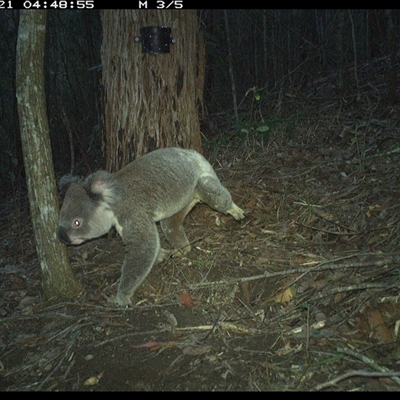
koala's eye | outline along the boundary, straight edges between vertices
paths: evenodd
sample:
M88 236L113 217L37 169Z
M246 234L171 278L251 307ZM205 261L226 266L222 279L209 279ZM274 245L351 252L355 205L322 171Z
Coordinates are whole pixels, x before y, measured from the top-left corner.
M73 226L77 228L81 226L81 221L77 219L78 220L74 220L73 222Z

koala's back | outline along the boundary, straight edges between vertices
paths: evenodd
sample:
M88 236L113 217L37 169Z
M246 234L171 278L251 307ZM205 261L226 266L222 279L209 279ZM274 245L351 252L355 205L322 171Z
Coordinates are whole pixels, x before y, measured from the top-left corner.
M150 177L152 181L156 180L157 182L161 183L175 177L182 179L186 178L189 180L195 179L205 174L215 175L214 170L205 158L197 152L193 150L170 147L156 150L140 157L123 168L114 174L118 179L130 181L134 177Z
M135 201L126 204L126 208L134 207L138 202L145 205L144 210L152 215L153 220L160 220L174 214L191 202L199 179L206 175L216 177L214 170L205 158L194 150L175 148L164 148L152 152L138 158L114 174L122 199L130 198L129 194L135 193Z

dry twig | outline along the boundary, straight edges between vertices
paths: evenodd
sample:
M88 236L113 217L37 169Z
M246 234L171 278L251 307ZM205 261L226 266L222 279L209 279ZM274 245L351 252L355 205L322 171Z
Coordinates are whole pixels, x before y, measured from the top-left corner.
M211 282L204 282L197 284L195 284L188 286L192 289L197 289L205 287L223 285L237 284L241 282L245 282L274 277L290 275L294 274L314 272L328 270L336 270L350 268L356 268L379 267L389 264L400 264L400 255L396 253L386 254L367 253L365 254L357 254L323 262L315 266L307 268L301 268L303 267L289 269L284 271L272 272L265 271L263 274L247 277L227 279ZM352 262L348 260L356 257L363 258L359 260Z
M391 377L394 381L394 377L400 376L400 371L375 372L372 372L360 370L353 370L345 373L332 380L320 384L316 386L313 390L318 391L331 386L335 385L342 380L350 378L354 376L371 377Z

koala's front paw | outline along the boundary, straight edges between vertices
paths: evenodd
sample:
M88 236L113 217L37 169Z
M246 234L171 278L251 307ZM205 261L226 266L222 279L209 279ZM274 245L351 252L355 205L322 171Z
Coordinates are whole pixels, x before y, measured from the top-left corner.
M127 307L133 304L129 296L123 295L119 293L118 293L114 300L115 304L119 307Z
M231 215L237 220L241 220L245 218L245 215L243 210L234 203L232 203L232 207L226 212Z

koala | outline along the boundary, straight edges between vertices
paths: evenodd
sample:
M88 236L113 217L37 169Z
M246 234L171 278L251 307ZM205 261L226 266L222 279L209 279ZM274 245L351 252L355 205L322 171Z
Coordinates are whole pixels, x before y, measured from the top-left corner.
M78 245L87 240L104 235L114 226L121 237L125 248L125 257L122 267L120 280L115 301L118 306L125 307L131 305L131 297L150 272L153 266L171 255L172 251L161 248L159 235L156 223L159 222L165 236L174 249L186 253L192 250L183 227L183 220L197 202L203 202L219 212L232 215L237 221L245 218L243 210L234 203L229 192L220 182L214 170L207 160L196 151L172 147L156 150L140 157L114 174L102 170L88 176L84 181L71 180L68 185L61 209L57 236L60 241L68 245Z

